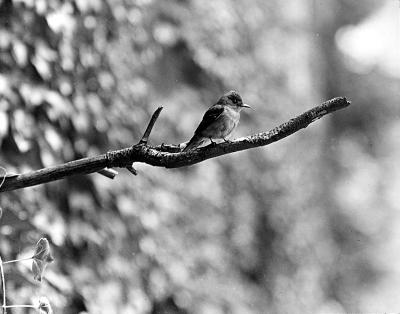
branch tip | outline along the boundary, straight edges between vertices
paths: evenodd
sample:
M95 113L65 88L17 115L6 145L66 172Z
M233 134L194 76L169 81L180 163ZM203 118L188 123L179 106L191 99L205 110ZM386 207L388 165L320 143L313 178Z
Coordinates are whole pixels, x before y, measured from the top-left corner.
M136 176L138 174L136 169L134 168L132 167L134 166L127 166L126 169L134 175Z
M149 123L143 135L141 140L139 141L139 145L144 144L146 145L148 141L148 139L156 121L158 118L162 109L163 109L163 106L159 106L153 114Z
M105 168L97 172L98 173L110 179L114 179L118 173L117 171L111 168Z

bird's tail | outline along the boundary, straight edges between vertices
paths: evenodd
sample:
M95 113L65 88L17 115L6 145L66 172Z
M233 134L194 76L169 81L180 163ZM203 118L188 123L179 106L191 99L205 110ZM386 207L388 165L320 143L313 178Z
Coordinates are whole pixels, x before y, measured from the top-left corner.
M206 138L200 136L195 134L191 139L186 146L182 151L185 152L196 148L202 144L206 141Z

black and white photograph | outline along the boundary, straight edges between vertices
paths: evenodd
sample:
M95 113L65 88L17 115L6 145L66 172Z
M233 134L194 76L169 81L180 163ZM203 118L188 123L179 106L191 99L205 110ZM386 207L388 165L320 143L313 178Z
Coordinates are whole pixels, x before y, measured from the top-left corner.
M400 0L0 0L0 314L400 314Z

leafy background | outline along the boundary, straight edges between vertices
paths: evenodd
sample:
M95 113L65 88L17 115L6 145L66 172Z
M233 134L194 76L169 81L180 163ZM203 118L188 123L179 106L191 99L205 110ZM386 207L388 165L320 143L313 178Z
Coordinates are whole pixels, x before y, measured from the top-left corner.
M113 182L97 174L69 178L49 184L1 194L0 253L4 260L26 256L40 237L45 236L50 240L56 260L46 271L44 283L38 287L32 280L27 263L15 269L6 267L8 304L23 304L40 295L47 296L56 313L314 313L379 312L399 310L400 302L397 293L400 282L398 256L399 247L400 127L398 99L399 93L399 64L381 67L382 60L367 53L378 47L380 39L395 32L398 58L399 24L386 25L376 37L367 33L381 25L383 12L395 12L390 21L395 21L399 11L397 1L364 0L211 1L191 0L122 0L92 1L1 0L0 8L0 164L10 172L20 173L132 145L138 141L154 109L161 104L165 107L151 136L152 143L178 143L188 140L206 108L227 90L236 89L256 111L244 113L235 137L266 130L326 99L337 96L348 96L353 105L272 146L221 157L184 169L167 170L138 164L139 176L135 177L122 170ZM364 45L357 44L364 36L368 39Z

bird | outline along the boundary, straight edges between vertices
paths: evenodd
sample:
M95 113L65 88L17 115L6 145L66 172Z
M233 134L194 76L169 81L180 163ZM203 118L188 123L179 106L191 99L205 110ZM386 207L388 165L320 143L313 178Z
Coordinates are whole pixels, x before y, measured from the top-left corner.
M240 117L240 113L243 108L252 108L243 102L241 97L237 91L232 90L220 97L219 100L206 111L199 125L195 131L193 136L188 143L181 151L186 152L195 149L209 139L213 145L216 143L212 139L222 139L228 142L227 138L238 125Z

